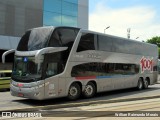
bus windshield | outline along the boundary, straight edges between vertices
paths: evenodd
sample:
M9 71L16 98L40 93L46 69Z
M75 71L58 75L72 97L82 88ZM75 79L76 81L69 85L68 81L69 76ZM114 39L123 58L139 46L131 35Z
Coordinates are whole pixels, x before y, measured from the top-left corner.
M23 57L15 56L15 63L13 68L12 77L15 79L21 79L22 81L22 77L24 81L27 80L25 81L29 80L27 81L31 80L34 81L32 80L37 80L41 78L41 74L42 72L41 67L42 69L41 64L39 68L37 63L35 63L35 58L33 57Z

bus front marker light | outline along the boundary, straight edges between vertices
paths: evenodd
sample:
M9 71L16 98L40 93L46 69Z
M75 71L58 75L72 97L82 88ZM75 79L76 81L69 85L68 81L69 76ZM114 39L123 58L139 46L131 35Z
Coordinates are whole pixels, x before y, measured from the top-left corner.
M18 83L17 86L19 87L23 87L23 84L22 83Z

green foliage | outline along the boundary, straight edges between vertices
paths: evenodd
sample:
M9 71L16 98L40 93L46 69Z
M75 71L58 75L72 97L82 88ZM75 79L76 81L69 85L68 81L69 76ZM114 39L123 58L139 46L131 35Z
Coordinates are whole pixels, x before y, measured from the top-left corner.
M149 39L145 42L157 45L159 48L160 46L160 37L156 36L157 37L154 37L150 39Z

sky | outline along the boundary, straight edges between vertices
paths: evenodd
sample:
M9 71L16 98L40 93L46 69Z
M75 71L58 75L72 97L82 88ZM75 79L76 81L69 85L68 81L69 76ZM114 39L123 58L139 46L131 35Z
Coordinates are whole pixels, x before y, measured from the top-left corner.
M111 26L109 28L105 30L105 34L108 34L127 38L127 29L130 28L130 38L139 41L146 41L146 40L156 36L160 36L160 0L89 0L89 30L96 31L102 33L104 33L104 29L109 26Z

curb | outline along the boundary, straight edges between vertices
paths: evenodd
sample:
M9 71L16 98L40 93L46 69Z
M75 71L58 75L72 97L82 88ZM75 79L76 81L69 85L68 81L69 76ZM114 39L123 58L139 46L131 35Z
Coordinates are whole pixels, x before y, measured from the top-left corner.
M160 95L155 95L157 96L146 96L139 98L131 98L121 99L105 100L92 101L88 102L72 103L57 105L40 106L36 107L24 108L20 109L4 110L2 111L1 109L0 112L5 112L3 111L8 112L16 112L14 111L19 112L27 112L36 111L45 110L54 109L63 108L76 107L83 106L87 106L95 104L101 104L114 103L118 102L133 101L140 100L149 99L156 98L160 98Z

